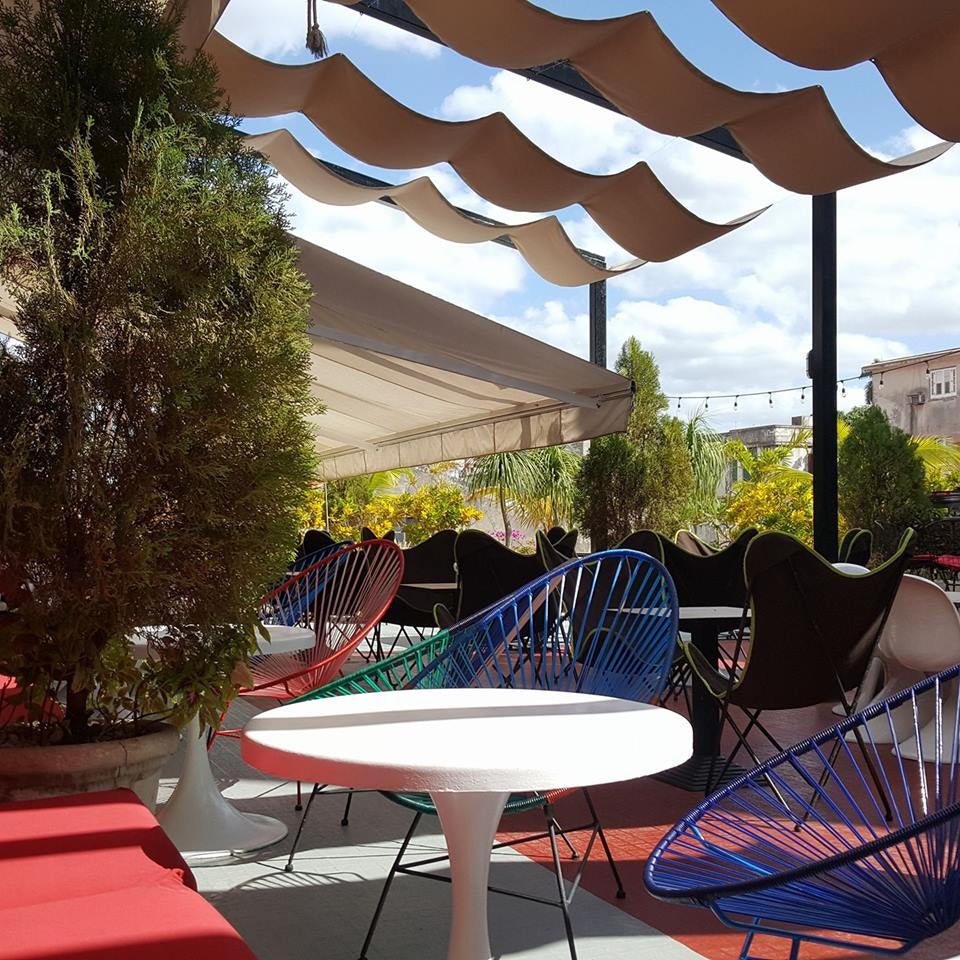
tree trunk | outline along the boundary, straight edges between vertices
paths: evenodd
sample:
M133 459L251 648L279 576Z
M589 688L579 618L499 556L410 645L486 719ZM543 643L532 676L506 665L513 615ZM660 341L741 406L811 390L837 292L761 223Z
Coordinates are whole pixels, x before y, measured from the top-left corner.
M505 540L505 545L511 548L512 538L512 534L504 489L501 486L498 493L501 512L504 526Z

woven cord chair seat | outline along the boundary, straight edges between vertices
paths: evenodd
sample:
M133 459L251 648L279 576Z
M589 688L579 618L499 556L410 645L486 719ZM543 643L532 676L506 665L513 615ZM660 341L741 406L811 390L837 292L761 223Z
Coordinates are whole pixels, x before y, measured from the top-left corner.
M649 890L658 898L709 907L724 922L748 931L743 957L755 932L881 952L902 952L952 926L960 917L960 713L956 689L960 666L956 666L861 712L764 763L706 800L677 824L658 845L647 865L645 879ZM914 713L914 735L898 747L874 742L877 720L893 729L895 709L904 707ZM880 788L866 769L864 753L881 772ZM889 824L883 816L881 787L894 812ZM925 717L940 716L940 723L925 729ZM851 731L864 743L864 752L848 739Z

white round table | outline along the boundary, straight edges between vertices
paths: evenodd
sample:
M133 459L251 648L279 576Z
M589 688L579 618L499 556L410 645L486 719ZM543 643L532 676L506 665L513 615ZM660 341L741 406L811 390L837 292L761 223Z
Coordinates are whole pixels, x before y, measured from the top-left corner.
M613 698L534 690L488 689L412 690L344 696L286 705L257 715L244 728L240 753L249 764L270 774L303 781L351 784L358 788L429 792L435 802L448 848L452 881L452 922L448 953L449 960L490 960L486 900L491 848L506 800L512 792L571 788L638 778L677 765L691 756L692 730L686 718L662 708Z
M176 787L158 814L158 819L165 832L189 864L257 850L282 840L288 832L285 824L273 817L241 812L223 797L213 776L207 748L207 729L202 730L196 714L183 730L185 747L182 770ZM270 643L260 642L258 654L284 653L311 648L315 642L314 632L306 627L267 626Z

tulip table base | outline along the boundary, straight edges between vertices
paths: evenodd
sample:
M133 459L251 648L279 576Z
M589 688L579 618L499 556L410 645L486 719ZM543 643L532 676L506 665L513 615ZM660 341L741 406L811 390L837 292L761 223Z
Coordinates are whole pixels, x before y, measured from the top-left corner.
M182 774L173 793L158 815L158 819L165 832L189 864L228 857L261 849L282 840L288 833L286 825L272 817L241 812L223 797L213 776L209 762L205 732L201 732L198 720L195 716L184 729L185 750Z
M496 832L509 793L459 793L448 792L431 794L438 813L448 852L452 885L451 928L447 960L491 960L492 956L488 933L487 890L491 849L496 839Z

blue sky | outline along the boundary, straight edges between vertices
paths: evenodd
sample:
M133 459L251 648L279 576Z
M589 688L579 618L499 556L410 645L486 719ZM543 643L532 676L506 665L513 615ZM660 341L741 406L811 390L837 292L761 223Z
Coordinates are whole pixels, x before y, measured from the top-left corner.
M398 31L335 4L320 3L320 21L333 51L344 53L377 84L406 105L428 115L457 121L501 110L536 143L571 166L594 173L614 172L645 159L679 199L701 216L723 221L771 202L773 208L749 225L668 264L651 264L608 284L611 361L625 336L634 335L657 356L666 393L686 395L772 389L804 383L804 357L809 345L809 199L785 193L742 163L680 140L662 137L630 121ZM839 198L840 375L849 375L871 360L958 344L960 291L960 156L956 150L928 167L845 191ZM293 192L291 203L296 231L319 244L576 353L586 353L587 290L555 287L539 279L513 251L496 245L457 246L430 237L396 211L374 204L351 208L326 208ZM682 53L709 76L744 90L769 91L821 83L845 127L864 147L885 155L900 154L933 141L898 105L871 64L831 74L804 70L778 60L741 34L708 0L650 0L644 7L628 0L539 0L541 6L567 16L600 18L647 8ZM220 27L231 39L261 56L282 62L303 62L304 0L274 0L268 19L259 0L232 0ZM287 126L315 155L398 182L425 171L451 201L507 221L520 222L531 215L498 209L472 193L446 164L426 171L376 170L345 155L300 116L246 123L251 131ZM710 403L710 415L718 428L771 422L810 412L809 394L777 398L773 410L766 400ZM616 258L627 259L577 206L556 212L578 244ZM860 397L848 386L848 404Z

